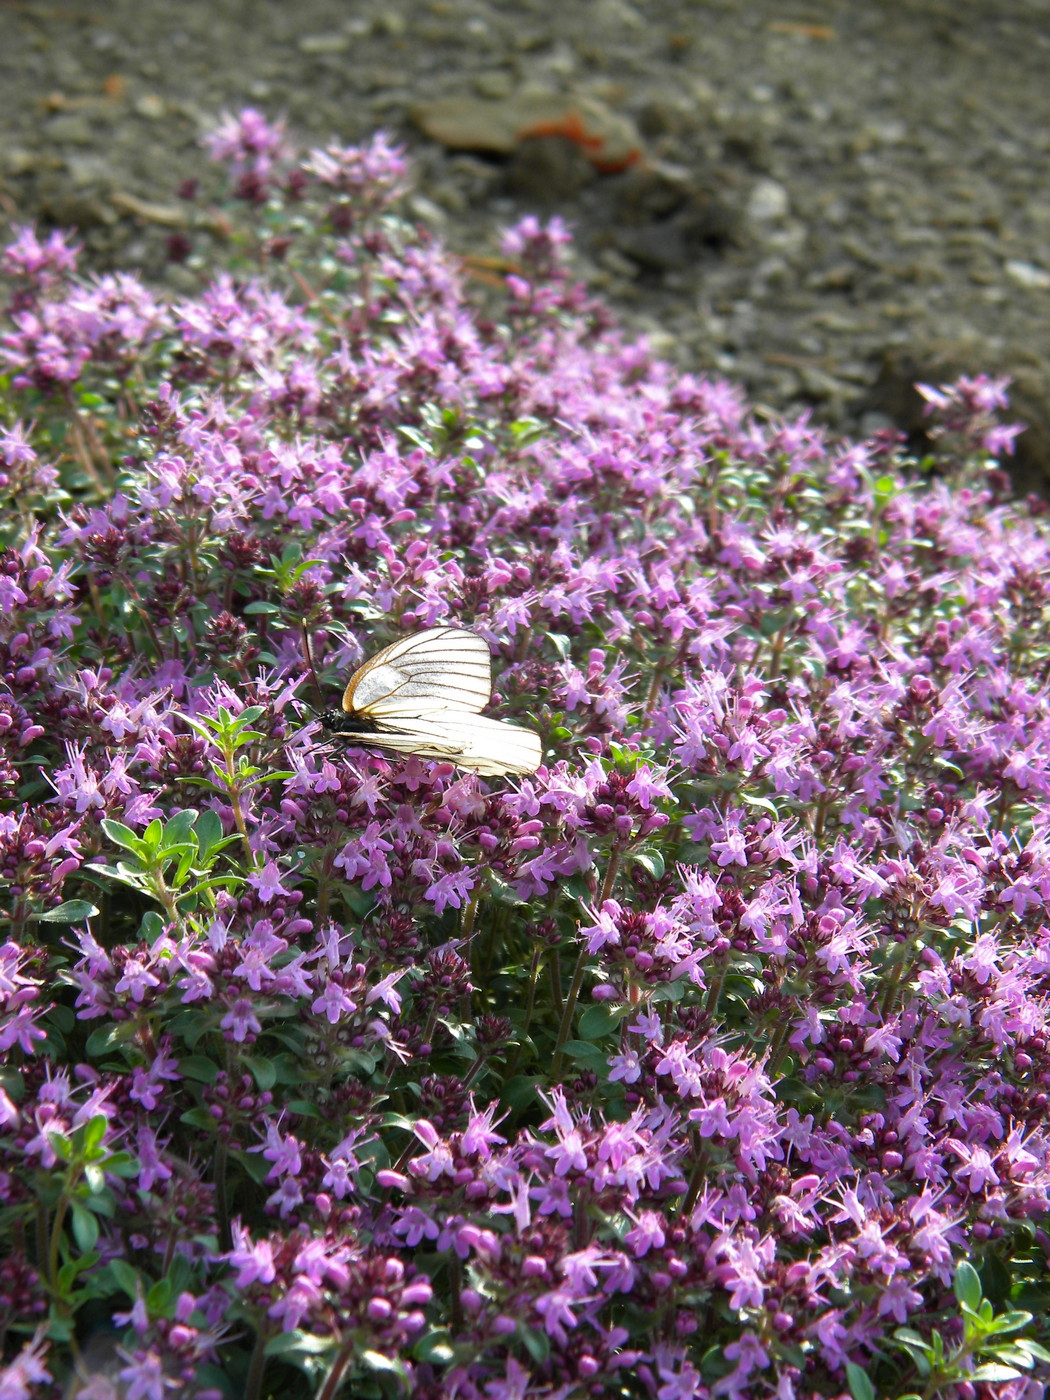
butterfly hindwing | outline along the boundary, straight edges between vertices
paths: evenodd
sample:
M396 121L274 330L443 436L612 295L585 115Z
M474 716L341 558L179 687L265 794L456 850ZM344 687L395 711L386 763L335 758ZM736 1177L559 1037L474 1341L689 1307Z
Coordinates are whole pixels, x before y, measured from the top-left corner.
M526 774L534 772L542 760L542 749L539 737L535 732L490 717L445 710L416 720L406 719L389 728L383 726L367 736L367 742L402 753L450 761L463 768L488 777L510 773Z

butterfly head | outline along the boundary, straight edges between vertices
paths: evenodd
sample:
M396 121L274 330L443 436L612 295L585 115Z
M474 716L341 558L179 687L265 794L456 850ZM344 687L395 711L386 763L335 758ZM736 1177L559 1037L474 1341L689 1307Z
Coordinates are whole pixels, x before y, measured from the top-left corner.
M376 726L367 720L341 710L327 709L318 717L323 728L327 731L333 733L365 734L375 731Z

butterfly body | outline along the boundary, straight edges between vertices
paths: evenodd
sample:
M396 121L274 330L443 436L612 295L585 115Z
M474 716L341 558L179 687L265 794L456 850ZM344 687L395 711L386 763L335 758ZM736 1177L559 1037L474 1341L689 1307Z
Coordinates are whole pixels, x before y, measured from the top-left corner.
M487 644L472 631L440 625L401 639L365 662L352 676L344 692L341 711L326 711L320 721L330 732L365 735L369 744L400 753L447 760L466 770L489 776L534 772L543 758L540 739L533 731L480 714L491 695L491 658Z
M359 734L367 734L375 731L375 724L364 719L353 716L339 710L329 709L319 715L320 723L325 730L332 733Z

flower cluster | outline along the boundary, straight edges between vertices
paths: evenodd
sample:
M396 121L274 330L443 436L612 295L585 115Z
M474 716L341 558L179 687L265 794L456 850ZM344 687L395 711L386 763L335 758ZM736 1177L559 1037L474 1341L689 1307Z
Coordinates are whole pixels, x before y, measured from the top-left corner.
M216 272L196 295L166 306L130 277L81 280L69 242L20 229L2 264L10 286L0 449L0 858L9 922L0 958L0 1395L274 1399L292 1393L461 1399L794 1400L912 1394L1037 1400L1050 1359L1039 1338L1050 1273L1050 540L1038 504L1012 504L996 459L1012 442L995 380L928 392L942 419L943 471L921 478L892 437L836 444L806 421L759 422L731 386L680 374L625 338L570 272L565 228L528 219L506 234L503 299L403 216L404 158L387 140L295 158L284 130L252 111L224 120L211 151L228 165L258 267ZM326 738L316 718L366 653L434 623L473 628L493 650L495 711L541 732L543 765L512 783Z

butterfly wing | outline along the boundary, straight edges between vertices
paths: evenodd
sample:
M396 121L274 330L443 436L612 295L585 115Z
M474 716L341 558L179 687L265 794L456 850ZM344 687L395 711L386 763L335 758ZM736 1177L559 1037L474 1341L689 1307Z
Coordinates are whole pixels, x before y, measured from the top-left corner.
M445 709L417 717L405 717L380 723L375 731L363 736L364 742L400 753L450 761L459 767L486 776L533 773L542 761L542 748L539 736L533 731L501 721L468 712Z
M491 696L491 659L488 646L480 636L464 629L439 626L402 638L370 658L352 676L343 695L342 709L361 716L378 724L448 709L467 714L478 714Z

